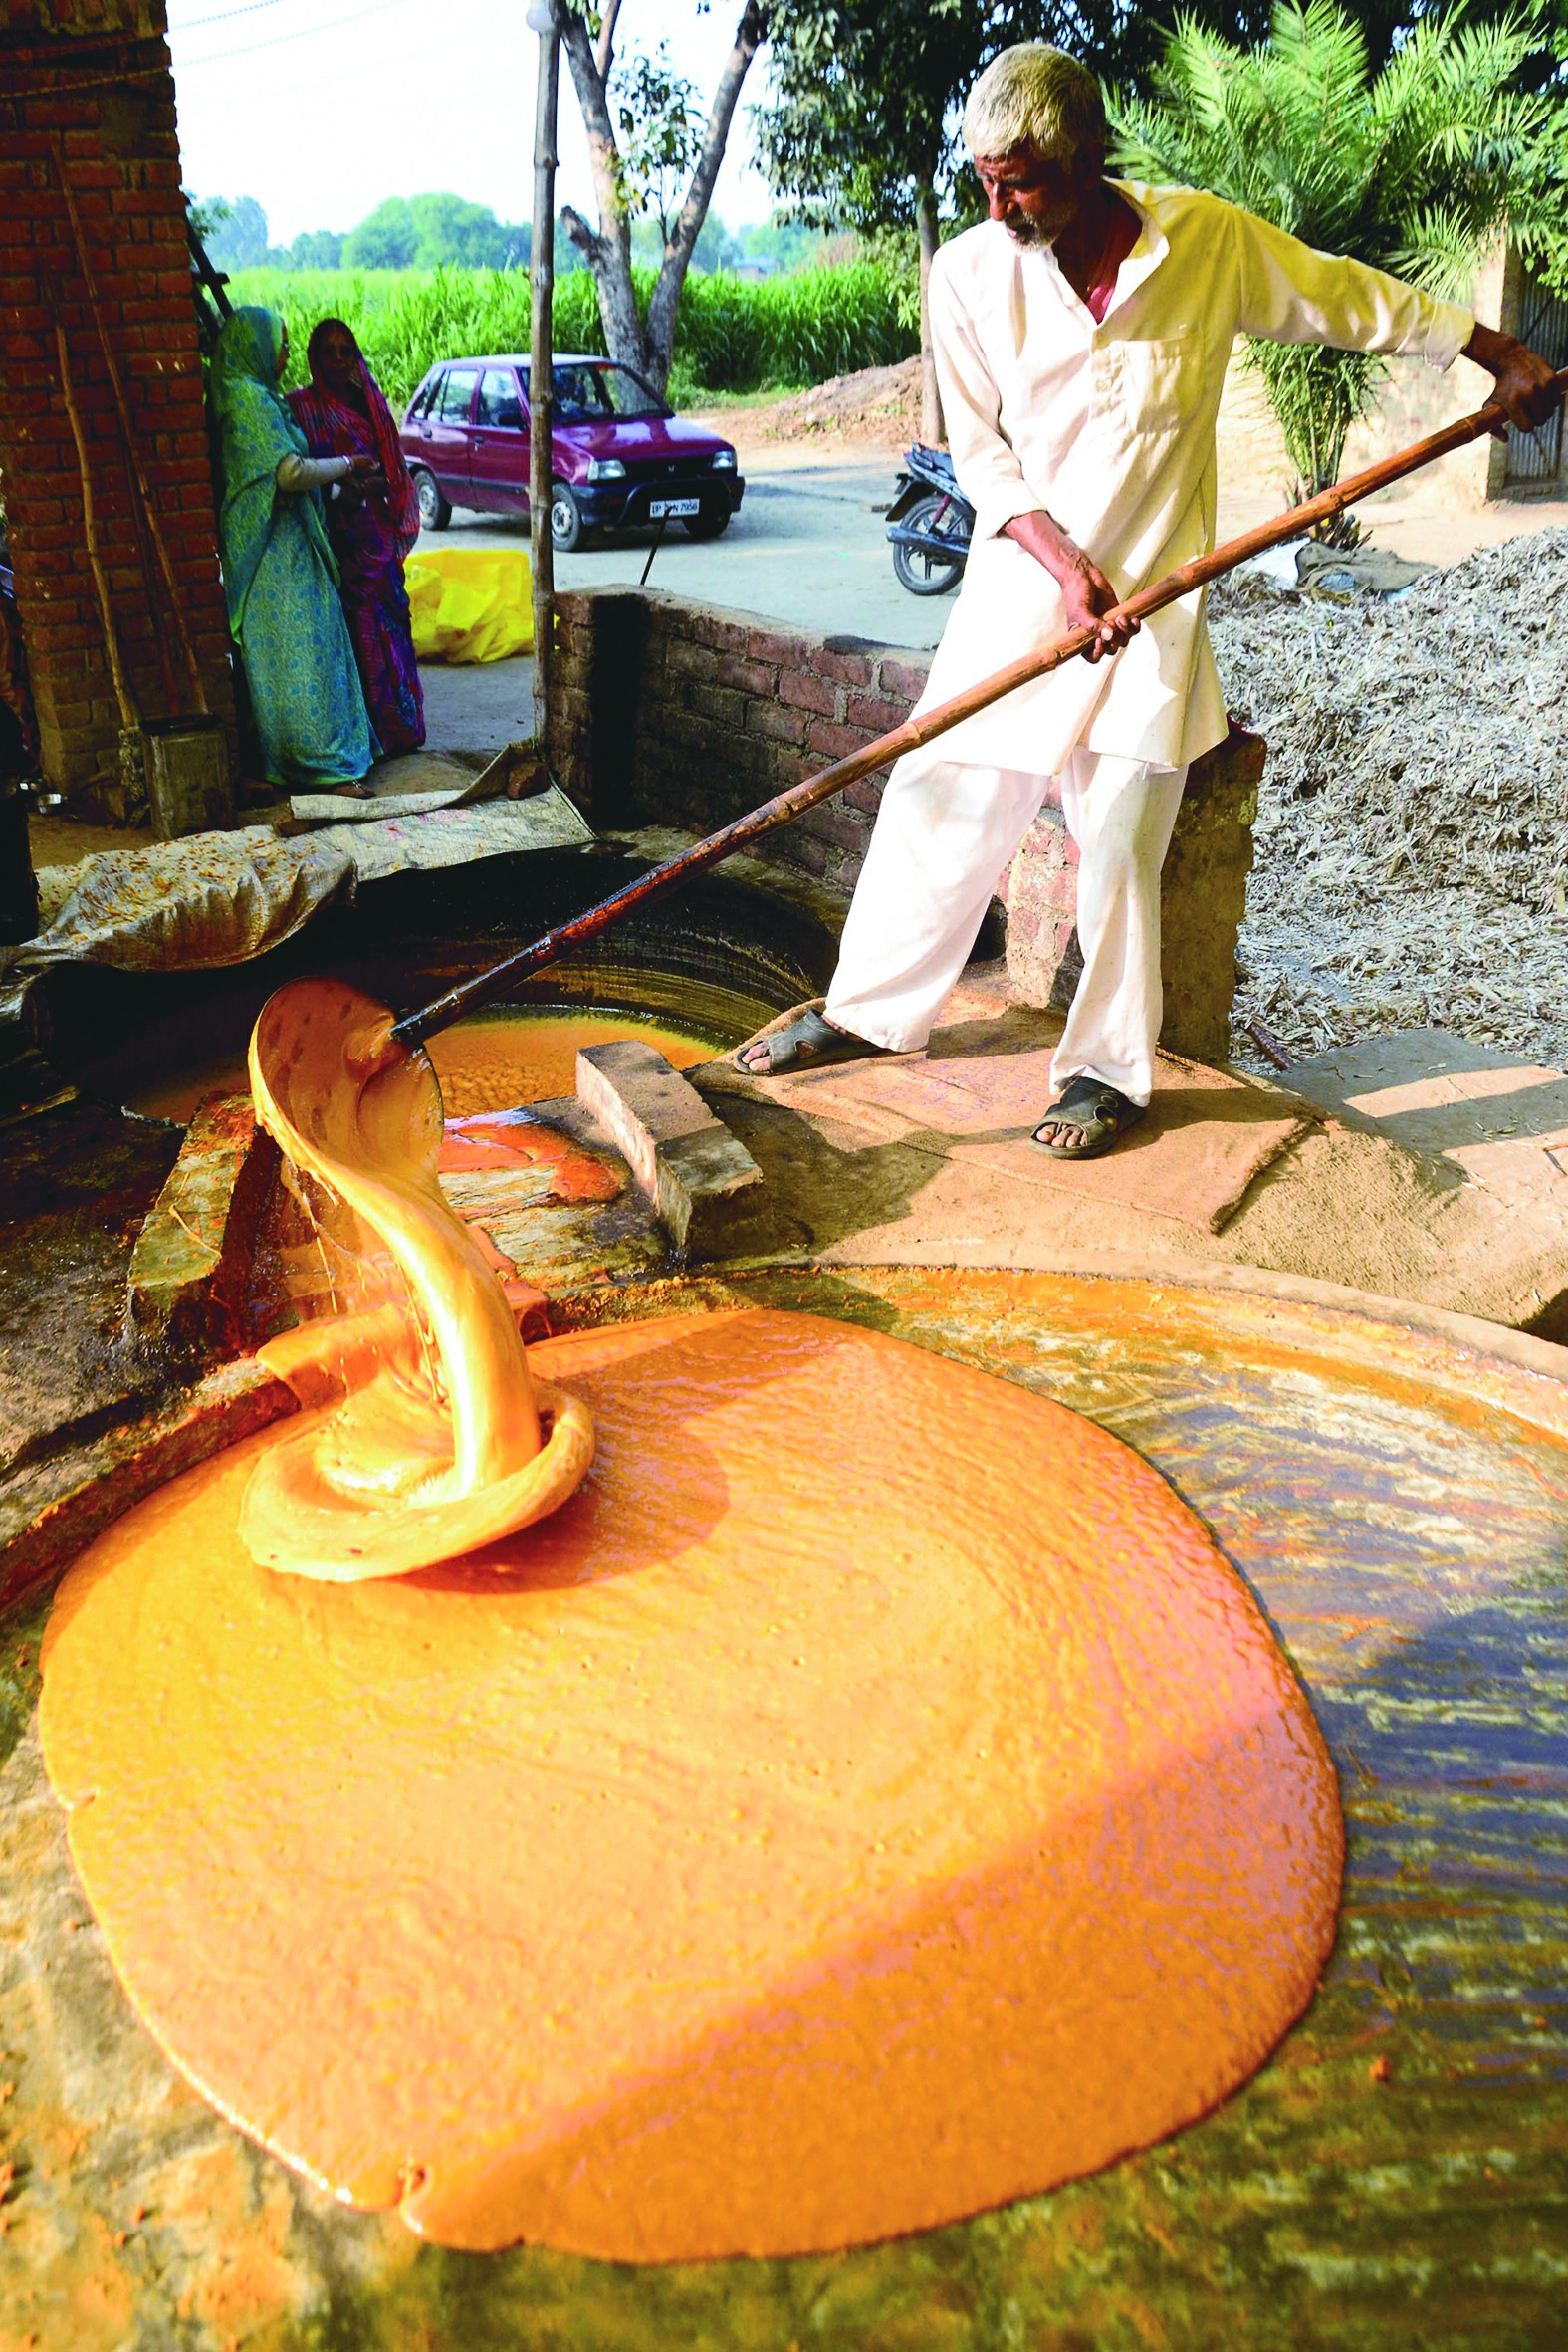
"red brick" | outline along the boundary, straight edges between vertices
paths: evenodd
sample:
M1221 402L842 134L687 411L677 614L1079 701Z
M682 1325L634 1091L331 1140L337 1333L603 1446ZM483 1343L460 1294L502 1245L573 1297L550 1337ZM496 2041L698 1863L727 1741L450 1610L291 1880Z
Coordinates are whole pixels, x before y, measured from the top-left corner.
M903 700L893 701L883 699L869 693L851 695L848 700L845 715L850 723L868 727L874 733L886 732L905 724L911 706Z
M806 723L804 715L784 709L773 703L758 701L747 706L746 726L750 733L773 741L797 745L803 741Z
M780 676L779 697L783 704L812 712L823 718L833 718L838 708L837 689L825 681L786 671Z
M829 845L802 830L796 830L787 845L788 855L780 859L817 878L825 877L830 860Z
M873 681L872 663L863 656L842 654L822 648L812 651L807 658L807 667L816 675L848 686L867 686Z
M126 326L151 327L167 327L183 320L188 293L182 294L177 300L166 295L139 293L132 299L125 299L121 306L121 316Z
M730 653L721 656L716 675L720 684L738 689L749 696L772 696L777 688L778 673L772 666L747 659L741 655Z
M746 724L747 705L742 695L732 688L710 685L694 679L687 688L687 701L689 710L721 727L739 733Z
M692 615L687 625L691 638L722 652L743 654L747 651L751 633L750 624L729 621L710 613L700 612Z
M667 648L666 659L669 668L686 676L712 680L717 674L718 658L715 652L709 648L677 638Z
M883 657L878 664L879 682L884 694L906 696L911 703L917 702L926 689L930 665L920 666Z
M871 738L864 731L820 718L811 723L806 737L808 751L833 761L848 757L861 750Z
M869 822L862 813L829 802L808 813L803 822L804 828L817 837L837 847L864 852L869 836Z
M799 667L802 656L802 640L797 636L753 628L748 634L747 649L752 658L767 662L784 664L791 668Z

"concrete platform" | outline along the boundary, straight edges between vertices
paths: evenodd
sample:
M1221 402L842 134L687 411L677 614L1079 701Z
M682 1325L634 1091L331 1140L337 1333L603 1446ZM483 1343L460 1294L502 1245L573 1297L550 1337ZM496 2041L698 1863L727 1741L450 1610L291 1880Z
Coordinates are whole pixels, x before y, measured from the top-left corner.
M1292 1064L1280 1080L1360 1131L1385 1135L1416 1154L1444 1160L1511 1209L1542 1213L1568 1227L1568 1076L1439 1029L1423 1028L1362 1040Z
M1192 1065L1162 1060L1160 1096L1183 1099L1181 1120L1151 1119L1139 1147L1078 1168L1044 1157L1025 1142L1049 1100L1045 1073L1061 1018L1014 1004L1004 966L970 967L924 1059L850 1064L806 1078L754 1081L724 1060L689 1072L766 1171L782 1227L800 1249L829 1261L1046 1267L1114 1263L1185 1269L1247 1265L1353 1287L1568 1340L1568 1221L1519 1204L1445 1156L1413 1150L1368 1119L1340 1115L1327 1092L1312 1119L1309 1085L1251 1086L1231 1097L1214 1072L1199 1084ZM1226 1103L1236 1157L1218 1150L1206 1105Z

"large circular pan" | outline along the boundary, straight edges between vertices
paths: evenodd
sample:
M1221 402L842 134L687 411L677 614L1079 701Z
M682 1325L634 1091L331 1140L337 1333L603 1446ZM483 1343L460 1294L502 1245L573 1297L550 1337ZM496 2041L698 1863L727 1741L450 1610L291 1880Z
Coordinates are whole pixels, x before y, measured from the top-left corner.
M1568 2050L1561 1863L1563 1788L1568 1785L1568 1355L1497 1330L1262 1275L1125 1268L1118 1280L959 1269L841 1267L583 1294L576 1324L755 1300L890 1330L1062 1400L1130 1440L1204 1518L1252 1587L1300 1674L1338 1769L1349 1843L1336 1946L1309 2010L1250 2082L1179 2136L1005 2213L840 2255L648 2268L528 2247L474 2256L413 2239L395 2213L357 2214L254 2147L177 2077L122 1997L86 1904L30 1728L45 1597L12 1606L0 1651L0 2137L15 2174L0 2206L0 2303L13 2334L80 2352L241 2339L295 2352L340 2342L360 2352L560 2342L578 2352L703 2343L718 2352L858 2352L893 2343L926 2352L1003 2340L1278 2352L1284 2343L1404 2352L1413 2344L1559 2348L1562 2334L1562 2081Z
M236 1512L262 1435L163 1490L99 1540L62 1587L46 1646L42 1734L79 1869L132 2001L183 2073L254 2136L350 2203L390 2206L443 2244L485 2249L523 2238L632 2261L836 2248L950 2221L1095 2169L1196 2119L1247 2078L1306 2004L1332 1941L1342 1845L1334 1776L1301 1691L1244 1586L1171 1488L1122 1444L1043 1398L879 1334L768 1308L575 1333L534 1351L541 1374L581 1397L601 1433L591 1481L550 1520L505 1543L527 1553L498 1584L493 1552L397 1582L323 1588L257 1568L234 1538Z

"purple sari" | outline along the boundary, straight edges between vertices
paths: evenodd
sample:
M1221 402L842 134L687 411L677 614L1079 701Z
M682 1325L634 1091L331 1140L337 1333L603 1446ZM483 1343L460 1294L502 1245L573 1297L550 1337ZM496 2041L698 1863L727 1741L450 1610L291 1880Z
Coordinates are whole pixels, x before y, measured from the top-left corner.
M327 527L339 570L341 600L372 725L385 754L413 751L426 741L422 693L413 647L403 561L419 530L416 498L390 410L360 356L359 373L362 407L337 399L317 379L287 397L313 457L370 455L386 474L387 490L371 497L339 496L327 501Z

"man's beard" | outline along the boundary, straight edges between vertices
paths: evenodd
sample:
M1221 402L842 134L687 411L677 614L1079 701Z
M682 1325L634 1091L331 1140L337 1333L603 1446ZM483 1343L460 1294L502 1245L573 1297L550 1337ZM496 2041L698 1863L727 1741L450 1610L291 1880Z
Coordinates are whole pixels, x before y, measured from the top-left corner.
M1006 223L1008 233L1013 242L1024 248L1034 248L1053 242L1052 236L1037 222L1024 215L1020 215L1014 220L1010 220Z

